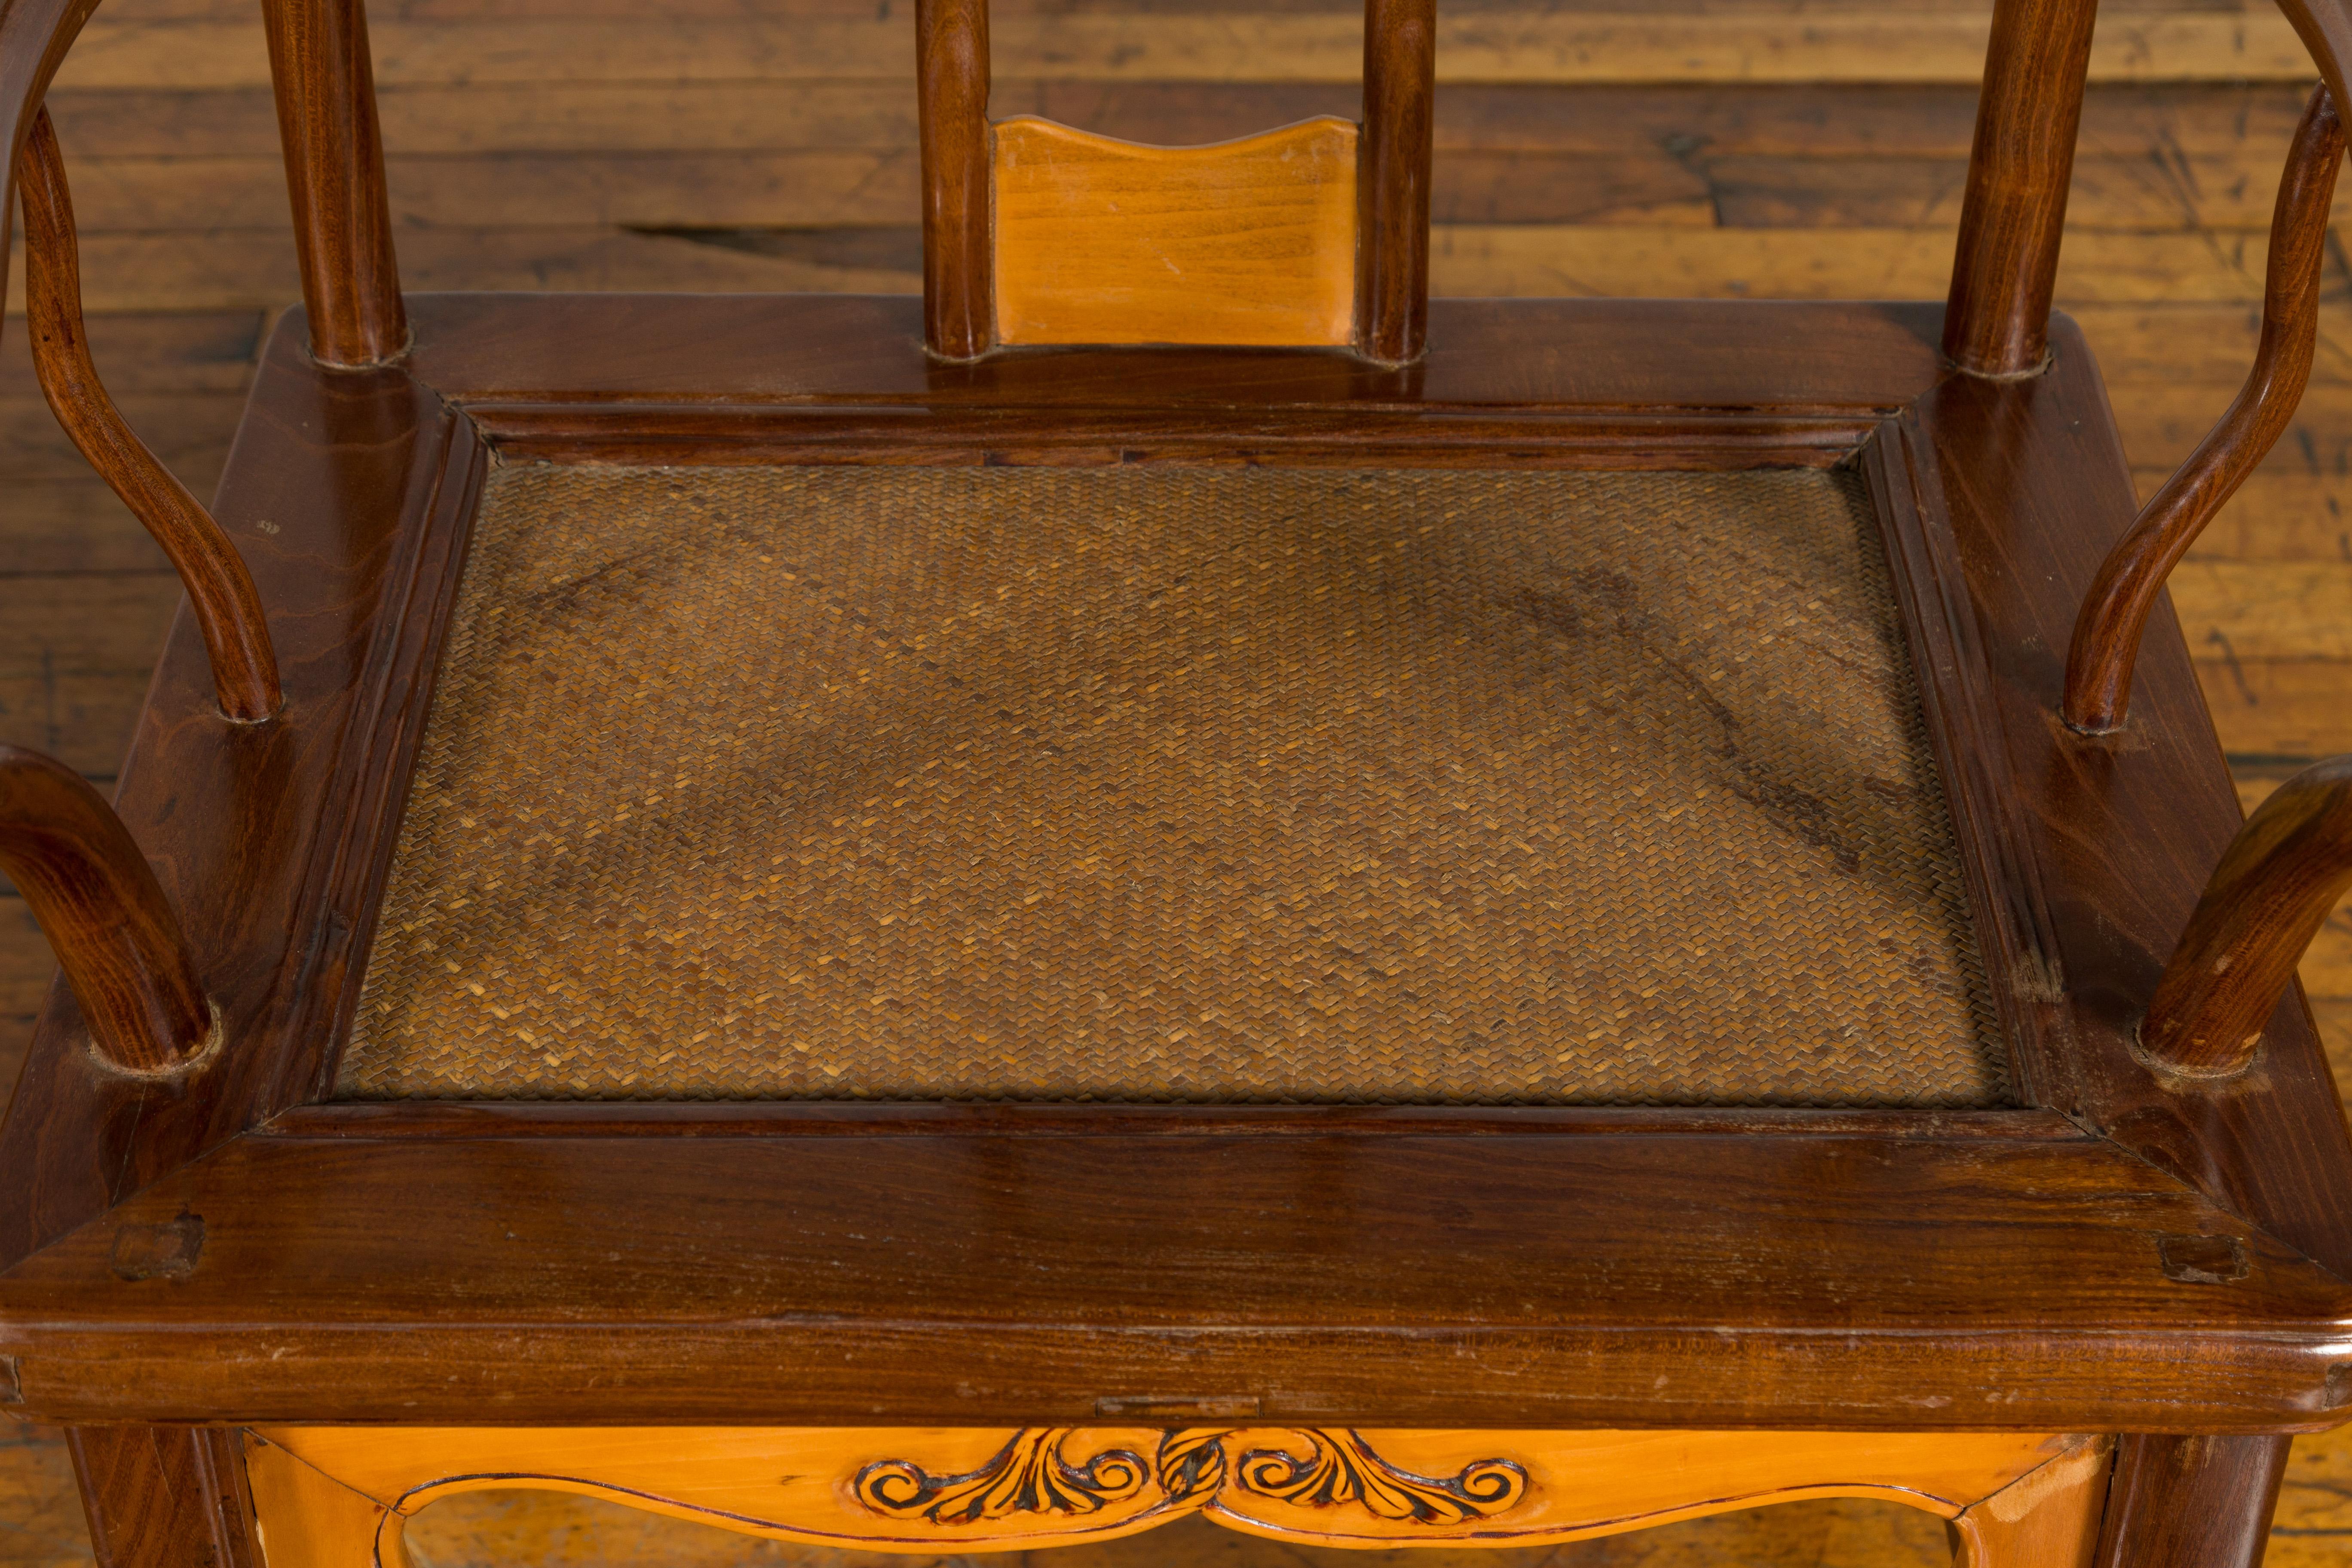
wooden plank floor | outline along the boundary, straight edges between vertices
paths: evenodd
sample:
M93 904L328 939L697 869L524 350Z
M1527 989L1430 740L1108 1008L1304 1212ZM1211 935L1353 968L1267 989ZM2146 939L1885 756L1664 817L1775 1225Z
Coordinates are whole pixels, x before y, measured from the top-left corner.
M1985 0L1445 0L1440 54L1437 284L1443 293L1939 298L1950 255L1989 5ZM918 259L909 0L389 0L375 6L375 39L402 267L411 287L914 289ZM108 0L50 96L75 182L97 360L131 419L199 494L216 479L261 331L297 292L264 54L250 0ZM2144 488L2152 489L2226 404L2251 354L2276 168L2311 74L2289 32L2258 0L2106 0L2060 289L2098 351ZM2219 730L2250 802L2306 759L2352 749L2352 276L2334 248L2316 375L2295 426L2174 580ZM52 751L98 780L110 779L177 592L159 555L64 442L32 382L18 314L0 349L0 738ZM997 0L997 105L1142 141L1204 142L1355 106L1359 6L1344 0ZM589 1503L483 1494L419 1530L419 1564L779 1562L806 1555ZM1730 1517L1555 1552L1554 1563L1905 1564L1944 1561L1942 1532L1922 1516L1860 1504L1812 1504ZM0 1568L89 1561L55 1435L20 1429L0 1447ZM2352 1441L2299 1443L2270 1560L2275 1568L2352 1562ZM9 1081L50 965L19 900L0 895L0 1084ZM2352 1066L2352 910L2339 910L2304 970L2340 1075ZM1192 1540L1142 1536L1156 1554L1240 1567L1316 1555L1215 1532Z

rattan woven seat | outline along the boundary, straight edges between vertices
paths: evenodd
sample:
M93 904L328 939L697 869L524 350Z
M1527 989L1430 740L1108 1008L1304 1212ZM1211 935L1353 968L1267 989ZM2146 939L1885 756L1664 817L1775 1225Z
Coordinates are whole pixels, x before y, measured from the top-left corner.
M1851 476L1795 469L1708 475L1296 470L531 468L501 471L485 499L340 1089L350 1097L1035 1099L1985 1106L2004 1101L2003 1062L1874 524Z

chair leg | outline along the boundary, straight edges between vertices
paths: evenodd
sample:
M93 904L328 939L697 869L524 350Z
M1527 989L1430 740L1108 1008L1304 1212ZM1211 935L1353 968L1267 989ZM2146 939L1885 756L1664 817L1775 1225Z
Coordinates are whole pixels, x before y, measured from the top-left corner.
M76 1428L68 1433L98 1568L260 1568L236 1432L217 1428L143 1426Z
M2112 1470L2113 1447L2103 1440L2048 1462L1973 1505L1952 1521L1956 1568L2090 1568Z
M2292 1439L2287 1436L2139 1436L2122 1439L2100 1541L2097 1568L2260 1568Z

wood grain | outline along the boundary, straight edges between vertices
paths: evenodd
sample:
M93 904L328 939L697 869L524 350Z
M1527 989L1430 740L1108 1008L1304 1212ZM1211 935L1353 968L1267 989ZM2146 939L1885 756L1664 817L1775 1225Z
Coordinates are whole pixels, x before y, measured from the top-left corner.
M1434 0L1365 0L1363 96L1357 189L1354 337L1358 351L1377 363L1402 364L1419 358L1426 344L1433 179L1436 10Z
M2311 941L2352 883L2352 755L2308 768L2283 784L2252 815L2221 860L2162 975L2138 1035L2148 1056L2176 1071L2232 1077L2250 1066L2265 1026Z
M27 330L43 390L57 417L91 464L142 521L178 573L205 639L221 713L237 722L255 723L271 719L282 703L277 663L264 611L241 556L212 517L131 432L97 376L83 329L72 212L54 131L45 113L37 117L17 169L26 227Z
M2071 639L2063 713L2068 725L2090 734L2112 731L2124 723L2139 642L2156 595L2206 524L2285 430L2308 381L2317 339L2317 310L2327 238L2327 216L2345 153L2345 135L2326 88L2315 88L2282 176L2272 230L2262 335L2246 384L2207 439L2150 500L2108 557L2086 595Z
M2344 1287L2131 1156L2093 1139L1884 1140L1767 1131L1705 1134L1556 1131L1364 1134L751 1136L237 1140L15 1268L0 1286L0 1353L17 1356L27 1411L49 1416L447 1422L495 1413L518 1424L574 1425L617 1415L679 1423L1085 1424L1103 1398L1257 1399L1263 1421L1498 1426L2033 1427L2063 1410L2095 1428L2321 1426L2338 1418L2326 1380ZM186 1279L128 1287L110 1271L114 1229L204 1215L205 1258ZM2241 1279L2188 1284L2163 1273L2159 1237L2209 1237L2243 1250ZM1325 1205L1290 1200L1338 1182L1375 1228L1329 1226ZM1836 1340L1836 1382L1822 1378L1822 1334Z
M404 667L380 628L405 616L415 574L448 570L447 559L403 542L396 522L405 510L461 520L470 510L476 447L451 445L452 419L395 372L326 372L310 360L299 317L277 336L278 354L302 368L295 389L270 398L233 454L215 512L241 542L259 591L301 635L281 635L279 652L288 703L281 720L266 726L225 725L216 716L201 639L184 619L167 644L152 691L171 692L169 718L151 707L133 742L115 802L127 819L151 821L184 810L219 816L214 834L155 834L156 868L220 1012L224 1038L247 1041L281 1008L298 1016L319 998L279 971L315 961L289 953L284 932L308 921L286 905L215 906L202 890L237 865L260 868L296 906L360 898L336 849L341 834L378 809L353 756L401 742L420 721L425 692L410 673L355 708L351 672ZM58 1048L29 1055L0 1153L21 1200L0 1222L0 1252L37 1247L56 1226L75 1226L152 1175L251 1123L253 1100L303 1093L301 1068L264 1051L220 1050L167 1083L106 1075L79 1046L72 1005L53 1001L47 1013ZM310 460L240 458L275 432L290 432Z
M361 367L387 362L405 350L407 331L385 191L370 44L362 0L266 0L263 10L270 79L274 85L305 300L312 330L312 351L323 364Z
M2088 385L2079 413L2063 416L2066 386L2094 374L2077 334L2063 319L2055 324L2056 358L2049 374L2012 383L1955 376L1923 401L1971 605L1936 610L1956 644L1990 664L1992 702L1969 718L1948 756L1951 788L1979 802L1959 809L1963 823L2022 805L2013 822L2050 878L2035 891L2018 872L1996 871L1990 885L2011 887L2014 913L2000 917L2063 984L2067 1046L2047 1055L2037 1091L2238 1213L2252 1216L2315 1258L2352 1260L2352 1228L2330 1191L2352 1179L2352 1151L2324 1057L2299 1006L2283 1006L2272 1022L2263 1066L2220 1094L2164 1083L2134 1052L2133 1031L2210 874L2242 822L2187 658L2160 604L2141 662L2141 701L2163 705L2168 718L2133 729L2131 745L2074 733L2054 719L2063 666L2042 651L2064 646L2077 592L2136 512L2119 440ZM2014 1037L2045 1040L2055 988L2010 996ZM2157 842L2167 847L2160 869L2140 852Z
M182 595L175 575L165 572L111 574L29 574L8 583L10 593L27 601L22 609L0 619L0 713L6 741L53 754L76 770L112 780L132 731L170 622Z
M2194 1564L2198 1568L2256 1568L2261 1563L2287 1455L2288 1443L2276 1437L2201 1437L2128 1436L2121 1440L2099 1543L2096 1568L2141 1568L2145 1565Z
M1919 170L1963 166L1971 148L1981 51L1960 86L1893 86L1867 81L1815 87L1731 82L1697 86L1624 76L1564 89L1536 85L1441 83L1434 136L1439 153L1654 155L1671 142L1675 164L1779 158L1836 163L1898 159ZM379 104L388 152L394 159L529 152L581 157L633 153L915 152L918 107L900 38L881 76L805 79L783 94L754 77L698 81L569 79L566 56L549 55L545 73L483 90L461 76L379 87ZM2173 82L2092 86L2084 109L2082 162L2111 161L2179 200L2222 196L2252 228L2266 225L2278 164L2314 76L2307 65L2294 77L2266 84ZM1353 118L1361 106L1358 71L1332 80L1100 82L1060 77L1049 66L1034 72L996 71L990 103L997 114L1030 113L1121 139L1174 145L1205 143L1323 113ZM215 157L266 161L277 184L283 167L267 83L207 89L161 68L150 81L89 91L61 85L47 100L65 143L82 158ZM2167 160L2173 170L2227 167L2240 172L2221 184L2166 179ZM1950 200L1940 174L1932 187L1898 195L1904 210ZM583 16L571 23L583 37L599 24Z
M1783 1563L1815 1568L1949 1568L1952 1554L1945 1521L1919 1510L1872 1500L1825 1500L1714 1516L1565 1546L1477 1551L1473 1568L1717 1568L1724 1563ZM570 1563L660 1562L671 1568L739 1568L746 1552L774 1552L719 1531L574 1494L509 1490L462 1494L445 1500L405 1524L403 1541L418 1555L446 1568L519 1568ZM1099 1568L1370 1568L1358 1549L1313 1547L1244 1537L1196 1518L1088 1549ZM849 1568L953 1568L954 1552L847 1561ZM1381 1568L1407 1568L1431 1555L1427 1549L1395 1548ZM1054 1560L1021 1552L999 1558L1004 1568L1049 1568ZM2333 1568L2332 1563L2274 1560L2277 1568Z
M2002 0L1996 5L1942 339L1947 355L1966 373L1999 376L2032 374L2047 353L2047 331L2093 33L2094 7L2084 0Z
M1348 122L1327 118L1207 148L1153 148L1112 141L1039 120L1015 117L994 127L996 337L1008 345L1087 343L1342 345L1353 340L1357 260L1357 130Z
M45 755L0 745L0 865L28 903L54 948L98 1055L121 1072L158 1073L177 1068L205 1047L214 1036L214 1019L177 917L142 853L103 799L76 773Z
M2191 547L2188 559L2236 564L2281 561L2321 561L2352 564L2352 515L2347 515L2347 501L2352 501L2352 485L2332 476L2285 471L2273 463L2251 477ZM2162 476L2146 471L2140 477L2149 494Z
M461 1491L529 1485L601 1498L737 1531L815 1545L934 1551L1038 1549L1158 1529L1197 1511L1225 1526L1301 1544L1353 1546L1460 1542L1490 1550L1588 1539L1769 1503L1832 1496L1884 1499L1948 1518L1992 1520L1985 1502L2021 1521L2048 1495L2056 1502L2043 1528L2069 1509L2095 1533L2097 1510L2080 1515L2081 1479L2105 1477L2107 1444L2055 1435L1348 1430L1200 1423L1180 1428L1100 1425L1043 1433L961 1428L257 1428L257 1504L269 1539L375 1536L363 1500L386 1500L404 1519ZM992 1478L1034 1460L1051 1466L1067 1507L1011 1483L944 1520L939 1505L898 1507L890 1483L871 1484L874 1467L918 1468L925 1477ZM1455 1520L1468 1500L1444 1489L1416 1498L1422 1479L1502 1473L1517 1471L1508 1502ZM1276 1456L1339 1455L1341 1473L1361 1479L1289 1497ZM279 1495L279 1476L301 1483L278 1452L309 1468L308 1495ZM2013 1552L1994 1568L2046 1568ZM1365 1479L1396 1489L1366 1500ZM2038 1477L2031 1496L2005 1493Z
M1442 225L1432 233L1432 293L1454 296L1907 300L1941 292L1949 258L1914 229L1738 230L1666 225L1479 223ZM404 275L415 289L919 293L920 260L914 226L884 258L866 248L813 246L831 230L620 231L584 221L574 225L481 230L413 226L403 233ZM225 229L194 245L174 234L98 234L85 237L86 305L91 311L273 309L299 293L297 268L280 235ZM2220 248L2206 236L2086 231L2071 239L2061 271L2061 287L2087 303L2225 302L2244 299L2263 262L2259 236ZM2144 463L2178 462L2204 434L2229 389L2189 386L2172 391L2181 426L2177 448L2139 457Z
M2231 754L2249 759L2294 759L2296 765L2352 749L2352 711L2347 711L2343 695L2352 689L2352 666L2341 660L2236 657L2226 637L2217 637L2210 626L2196 634L2199 675L2225 748Z
M2114 1463L2112 1442L2102 1439L2058 1456L1961 1513L1953 1522L1957 1568L2091 1568Z
M1679 158L1622 165L1609 212L1638 211L1643 201L1692 202L1694 188L1733 197L1729 211L1754 216L1768 199L1809 226L1860 214L1859 200L1834 206L1836 168L1725 166L1716 155L1787 156L1811 148L1833 160L1914 151L1945 163L1906 172L1853 170L1886 206L1883 221L1851 237L1863 264L1849 262L1839 234L1769 252L1759 267L1734 243L1710 240L1680 257L1662 221L1622 244L1585 226L1555 230L1517 250L1497 247L1487 277L1549 292L1570 286L1851 292L1864 283L1904 284L1904 249L1932 251L1912 225L1949 206L1933 192L1968 146L1970 86L1765 88L1730 83L1702 90L1600 82L1579 97L1538 87L1454 87L1439 119L1439 139L1455 146L1657 148L1670 140ZM2149 314L2143 335L2126 341L2110 331L2116 312L2196 293L2224 311L2259 285L2262 246L2238 250L2252 198L2238 193L2229 159L2275 165L2299 89L2164 86L2095 89L2085 112L2085 155L2077 164L2068 255L2082 297L2106 295L2123 303L2078 311L2115 386L2129 449L2141 464L2179 461L2199 437L2253 346L2251 312L2224 332L2201 317L2168 326ZM420 155L477 148L735 147L758 151L856 143L880 150L911 147L913 98L902 81L806 79L787 93L761 79L511 81L472 89L422 79L385 93L386 136ZM2333 559L2326 514L2332 479L2284 472L2290 448L2307 439L2315 471L2336 443L2341 414L2319 397L2331 371L2321 363L2313 396L2283 453L2209 530L2197 553L2230 569L2174 595L2190 620L2212 692L2245 690L2257 700L2218 710L2232 751L2309 754L2352 746L2325 743L2344 723L2344 670L2323 661L2298 661L2299 637L2330 647L2333 578L2275 578L2237 570L2273 547L2306 562ZM608 245L590 243L593 223L691 221L686 191L669 211L624 201L599 210L600 193L629 188L601 174L577 176L573 193L540 184L518 201L535 202L531 222L554 216L557 202L579 201L576 228L546 243L509 234L410 232L405 237L445 286L546 279L568 286L622 280L645 288L794 286L818 269L739 253L708 267L714 247L632 235ZM1330 50L1325 83L1267 82L1234 89L1131 80L1114 86L1010 75L996 84L999 111L1027 110L1138 140L1202 141L1321 112L1347 112L1355 72L1344 44ZM104 138L154 156L242 139L240 156L268 150L268 112L252 88L213 93L172 90L170 39L158 36L150 86L104 95L72 95L95 137L65 120L74 145L97 147ZM257 307L292 297L294 278L279 236L227 237L217 266L197 261L212 237L180 228L141 252L92 251L94 300L142 298L165 310L240 289ZM2167 174L2154 172L2101 216L2092 163L2103 144L2123 170L2180 171L2193 197L2160 226L2183 241L2176 250L2136 241L2084 264L2084 226L2158 222ZM591 5L535 6L544 21L530 68L491 74L558 76L567 69L564 36L575 37L597 70L625 49L598 39ZM19 585L27 610L6 618L32 671L38 670L45 634L89 640L67 610L47 609L58 588L47 581ZM458 224L476 192L492 189L500 171L488 165L415 211L424 222ZM713 220L759 225L762 187L748 175L739 187L707 184ZM1465 218L1504 226L1543 215L1529 195L1496 181L1492 213L1462 210ZM94 616L150 605L144 637L160 637L169 595L71 601ZM2194 69L2230 68L2210 47L2242 16L2203 13L2184 19L2204 28ZM742 36L737 9L704 8L711 56ZM1580 69L1675 69L1665 52L1630 51ZM1858 52L1826 57L1830 67L1861 78L1883 73L1885 60ZM2108 36L2145 19L2108 5L2095 69L2109 67ZM767 222L835 221L835 209L793 209L780 202ZM126 405L137 425L160 439L168 411ZM904 18L877 60L903 76ZM1981 51L1954 53L1951 83L1973 82ZM2268 651L2247 658L2202 639L2210 630ZM1930 254L1916 268L1931 289L1945 258ZM23 488L11 489L9 520L27 515ZM150 190L171 177L160 163L140 175ZM1697 68L1729 74L1722 55L1707 55ZM914 275L902 266L886 286L911 289ZM2125 386L2158 374L2174 377L2177 386ZM100 337L96 356L127 392ZM1660 16L1649 37L1691 19ZM1751 38L1789 37L1786 20ZM1945 36L1932 24L1915 29L1929 44ZM2269 512L2246 510L2269 486ZM672 5L658 15L672 21L693 13ZM187 477L211 472L173 456ZM1088 101L1105 105L1102 120L1087 119ZM1640 167L1668 166L1651 184ZM2203 604L2219 616L2198 629ZM63 116L69 94L51 99Z
M393 1516L387 1506L358 1491L282 1447L249 1432L222 1434L234 1445L243 1471L268 1568L350 1568L379 1563L395 1564L407 1561L399 1549L397 1521L387 1541L383 1528ZM388 1549L378 1557L379 1543Z
M1981 77L1990 26L1987 11L1854 11L1782 16L1547 12L1533 9L1493 15L1441 12L1437 37L1439 81L1491 84L1860 82L1972 85ZM906 20L868 10L856 16L601 17L589 28L572 16L386 21L373 31L377 81L386 86L466 79L487 85L543 81L543 61L561 58L572 80L659 82L893 79L905 68ZM1360 78L1361 37L1357 16L1247 12L1204 16L1087 12L1004 16L991 29L997 76L1125 82L1320 81L1351 86ZM2098 32L2089 59L2097 80L2118 83L2309 81L2310 59L2289 25L2264 11L2120 16ZM267 61L246 23L227 20L117 23L100 18L59 81L75 90L145 88L164 80L213 90L267 84Z
M995 342L997 325L993 151L988 121L991 57L988 0L918 0L915 21L922 185L923 277L926 341L932 352L950 361L971 360L986 353Z
M69 1443L89 1522L91 1552L98 1568L263 1568L237 1436L219 1428L117 1426L79 1429L69 1434Z

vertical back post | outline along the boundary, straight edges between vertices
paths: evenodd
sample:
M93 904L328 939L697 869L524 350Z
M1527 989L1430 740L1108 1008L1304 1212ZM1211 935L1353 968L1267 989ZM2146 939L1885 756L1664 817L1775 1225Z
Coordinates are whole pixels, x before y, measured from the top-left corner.
M363 0L262 0L313 353L324 364L352 368L395 359L405 350L407 332L393 244Z
M2031 374L2047 357L2047 331L2095 14L2095 0L1996 0L1945 324L1944 353L1962 371L1994 377Z
M1384 363L1404 363L1419 358L1426 344L1433 152L1435 0L1366 0L1362 118L1358 179L1359 221L1356 319L1357 348L1365 357Z
M918 0L916 16L923 216L925 328L927 346L936 356L959 361L979 358L995 341L991 206L992 171L987 110L990 80L987 0Z

